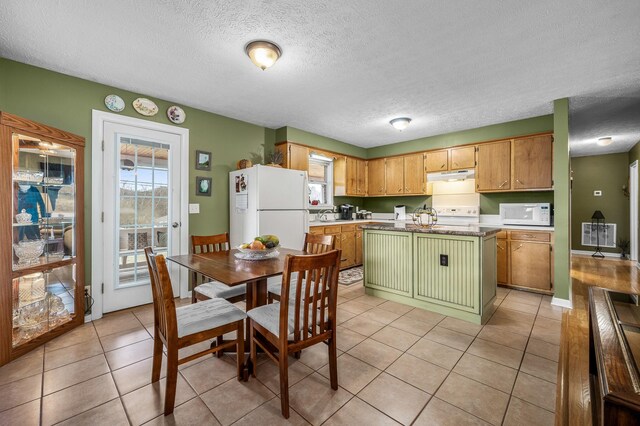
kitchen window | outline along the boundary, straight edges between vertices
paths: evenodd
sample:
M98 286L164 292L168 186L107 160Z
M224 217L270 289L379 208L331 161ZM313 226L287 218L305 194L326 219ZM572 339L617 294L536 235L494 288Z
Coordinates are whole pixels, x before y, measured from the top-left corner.
M310 208L325 208L333 206L333 159L315 154L309 156L309 167L308 171L309 179L309 200Z

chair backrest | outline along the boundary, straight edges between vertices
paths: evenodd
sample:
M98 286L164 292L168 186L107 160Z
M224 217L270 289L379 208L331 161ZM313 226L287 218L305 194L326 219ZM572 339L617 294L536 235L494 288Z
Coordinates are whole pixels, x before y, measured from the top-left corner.
M154 310L154 319L155 327L164 339L165 343L172 339L177 339L177 325L175 304L171 282L164 256L154 253L152 247L146 247L144 250L148 265L152 290Z
M192 246L192 253L196 254L201 253L213 252L229 250L229 233L225 233L221 234L208 236L197 236L193 235L191 236Z
M335 329L336 319L337 289L341 255L341 250L333 250L326 253L296 256L288 255L285 260L285 267L283 275L280 305L280 314L279 337L286 340L288 336L288 326L289 310L294 309L294 322L293 327L294 341L301 342L319 337L324 333ZM293 273L297 273L295 291L290 293L291 282ZM294 296L294 300L289 299Z
M334 235L327 235L306 233L304 243L303 250L311 254L318 254L327 252L335 249L335 239Z

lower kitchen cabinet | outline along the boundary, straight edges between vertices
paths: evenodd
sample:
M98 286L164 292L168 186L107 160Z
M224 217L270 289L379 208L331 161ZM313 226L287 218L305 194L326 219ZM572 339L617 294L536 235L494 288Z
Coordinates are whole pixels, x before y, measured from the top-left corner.
M363 262L363 232L361 229L357 229L355 235L355 264L360 266Z
M514 231L501 232L497 241L497 258L498 284L548 294L553 294L553 233L537 231Z
M335 248L342 250L342 254L341 269L362 265L362 230L356 228L357 224L349 224L347 225L339 225L313 226L309 228L309 233L316 234L333 235L335 240Z
M340 247L342 251L342 255L341 268L345 268L350 267L355 265L355 231L348 231L346 232L342 232L340 236L341 244L340 242Z
M412 267L413 263L412 254L412 248L413 244L412 233L404 232L366 231L365 236L364 262L366 279L365 287L409 297L413 297Z

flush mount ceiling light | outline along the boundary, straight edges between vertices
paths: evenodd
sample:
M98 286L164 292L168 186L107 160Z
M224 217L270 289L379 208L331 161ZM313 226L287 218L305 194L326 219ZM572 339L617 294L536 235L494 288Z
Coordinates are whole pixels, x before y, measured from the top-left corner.
M282 53L281 49L274 43L263 40L256 40L247 44L245 48L246 53L250 58L253 63L264 71L275 64L277 60L281 57Z
M598 139L597 144L600 146L606 146L610 145L613 141L611 137L604 137Z
M401 118L396 118L391 120L390 123L394 128L400 131L401 131L407 128L411 121L411 119L406 117L399 117Z

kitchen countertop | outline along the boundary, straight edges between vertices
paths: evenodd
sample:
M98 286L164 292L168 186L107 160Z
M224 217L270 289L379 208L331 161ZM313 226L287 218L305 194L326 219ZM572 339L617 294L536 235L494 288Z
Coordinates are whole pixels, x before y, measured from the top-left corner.
M423 227L410 223L400 222L402 223L374 223L362 225L361 229L404 232L421 233L445 235L471 236L480 237L490 236L498 233L502 228L494 227L473 225L463 226L455 226L437 225L431 228Z
M392 224L413 224L413 220L397 221L390 219L377 219L342 220L337 220L322 222L324 221L313 221L309 223L309 227L323 226L357 224L369 223ZM485 229L488 228L496 228L508 230L518 230L541 231L554 232L554 226L537 226L515 225L504 225L493 223L485 223L481 222L480 224L474 226ZM452 228L459 228L459 226L455 226Z

